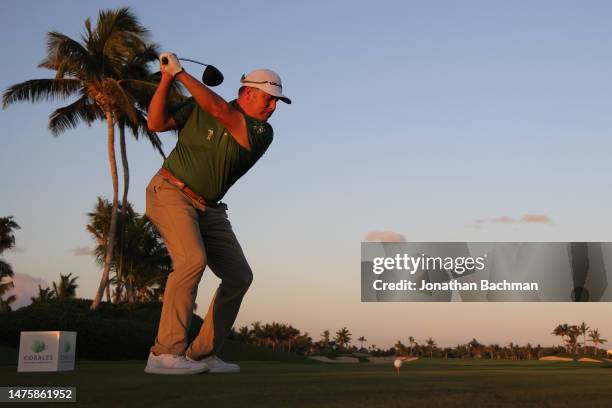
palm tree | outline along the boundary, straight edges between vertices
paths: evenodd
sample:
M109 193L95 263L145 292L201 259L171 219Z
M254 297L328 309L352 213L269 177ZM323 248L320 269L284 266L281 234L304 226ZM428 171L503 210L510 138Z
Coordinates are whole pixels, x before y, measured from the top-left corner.
M527 343L526 348L526 356L528 360L531 360L533 356L533 348L531 344L529 343Z
M53 281L53 297L59 301L63 301L75 298L76 294L76 288L79 286L75 283L79 276L71 277L73 273L66 275L60 274L60 280L57 284Z
M474 337L473 340L468 343L467 345L470 351L472 357L477 356L483 357L482 356L482 351L483 345L478 342Z
M404 354L405 352L405 347L399 339L396 344L394 346L396 353L396 355L400 356Z
M336 341L339 345L340 349L343 349L345 345L350 343L352 335L346 327L344 327L338 331L337 330L335 339Z
M535 349L536 354L538 359L542 357L543 353L543 351L541 345L542 344L538 344Z
M569 325L566 323L562 324L560 324L554 329L552 334L554 334L561 337L564 346L567 350L567 347L565 341L564 336L568 335L570 331Z
M3 300L2 296L12 288L15 286L11 278L15 275L11 265L2 259L0 259L0 311L10 311L11 309L10 304L16 300L16 296L12 295ZM0 217L0 255L6 250L13 248L15 244L15 239L13 230L20 229L20 226L14 221L12 216ZM5 278L10 278L6 282Z
M251 324L252 330L252 336L254 340L256 345L260 346L263 342L264 336L263 337L262 325L260 321L256 321Z
M272 322L272 324L265 324L262 328L263 336L268 344L271 345L274 351L278 348L280 344L288 339L287 326L276 322Z
M15 245L15 239L14 235L13 230L21 228L14 220L12 216L6 217L0 217L0 255L6 250L13 248ZM11 265L7 262L1 259L0 260L0 281L5 277L13 277L14 274Z
M280 327L281 335L281 339L280 344L281 350L291 352L295 342L300 335L300 331L289 324L281 324Z
M37 297L31 297L32 302L35 303L47 303L50 301L54 299L54 292L48 287L43 289L39 284L38 287L39 292Z
M578 340L578 336L580 335L580 331L577 325L570 325L567 333L568 339L568 348L572 353L577 354Z
M89 17L85 22L86 31L81 43L59 32L49 32L47 56L38 66L56 71L55 78L30 80L12 86L3 94L3 107L19 101L37 102L43 100L51 100L57 97L65 98L76 94L79 98L71 104L58 109L51 114L49 126L53 134L57 135L65 130L76 127L79 122L84 122L89 125L99 119L107 122L107 145L113 188L113 210L109 229L108 242L100 284L91 308L97 308L108 285L110 266L116 231L118 200L118 181L114 142L114 126L120 118L127 117L132 124L141 123L135 100L120 76L126 72L126 66L135 53L139 53L147 47L145 42L147 31L128 8L121 8L116 10L100 11L95 29L93 29Z
M409 339L410 349L410 355L414 354L413 353L413 348L415 344L415 340L413 336L409 336L408 341Z
M157 286L157 290L162 294L165 289L166 279L172 270L172 262L160 234L148 217L134 213L129 205L130 214L132 218L128 217L125 224L124 245L125 250L123 257L124 268L120 271L126 282L127 301L134 301L136 291Z
M579 331L583 336L583 354L587 353L586 352L586 337L587 331L591 328L587 326L585 322L582 322L580 326L578 326Z
M299 354L303 355L313 350L313 344L312 339L307 332L303 333L304 334L298 333L292 341L293 345L293 351ZM291 351L291 349L288 350Z
M20 229L20 227L14 220L12 215L7 217L0 217L0 254L6 250L14 247L15 243L15 238L13 234L13 229Z
M360 342L361 346L360 344L360 349L364 349L363 344L367 342L366 338L363 336L362 336L357 339Z
M429 349L430 353L430 357L433 357L433 351L436 346L436 344L434 340L431 337L426 340L426 343Z
M324 332L320 335L321 339L318 343L318 346L321 351L324 351L329 349L331 345L330 343L331 339L329 330L324 330Z
M249 328L248 326L241 326L236 333L238 340L242 341L246 343L251 343L252 339L252 333Z
M491 346L490 344L491 355L491 359L497 358L499 360L501 357L501 347L498 345L500 344L492 344Z
M598 350L598 346L599 344L603 344L607 342L607 340L602 338L598 330L599 329L595 329L591 331L589 331L589 336L594 345L594 355L597 355Z
M110 269L116 274L112 280L116 286L115 293L115 301L126 300L131 303L136 300L139 291L149 293L154 285L158 285L162 291L165 284L165 278L170 273L172 265L169 255L157 230L146 216L142 216L135 212L129 202L121 206L121 212L118 222L118 228L123 232L115 242L116 246ZM86 228L95 240L97 245L95 250L97 262L102 265L106 252L107 238L109 223L112 211L112 206L110 202L99 197L92 213L88 213L89 222Z
M321 335L322 341L326 344L328 344L330 341L330 331L328 330L324 330L324 331Z

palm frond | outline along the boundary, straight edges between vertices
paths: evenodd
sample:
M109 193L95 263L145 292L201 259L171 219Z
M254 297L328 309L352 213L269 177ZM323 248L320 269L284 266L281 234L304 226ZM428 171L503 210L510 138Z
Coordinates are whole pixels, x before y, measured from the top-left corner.
M138 50L138 52L132 52L127 61L125 68L125 75L129 77L143 78L151 74L148 68L149 63L157 61L159 53L159 48L157 44L144 44L143 48Z
M115 105L123 115L125 115L128 119L134 123L138 123L137 112L135 104L136 102L132 96L126 92L126 90L115 80L109 77L105 82L106 90L112 97Z
M111 66L118 66L126 63L129 56L137 50L143 49L148 35L148 30L138 22L138 20L129 8L125 7L114 10L101 10L99 14L97 25L95 32L95 47L97 51L109 60Z
M0 279L4 277L13 277L14 273L12 268L10 264L4 260L0 259Z
M23 101L37 102L45 100L52 101L58 98L64 99L81 90L83 86L82 82L76 79L35 79L13 85L6 90L3 95L3 109L13 103Z
M12 248L15 244L15 238L12 230L20 229L20 226L14 221L13 216L8 216L6 217L0 217L0 253L4 252L4 250Z
M62 78L67 74L77 77L82 78L84 73L91 74L99 69L88 49L76 41L62 33L56 32L49 32L47 35L47 56L39 65L39 67L51 69L56 71L56 78Z
M140 79L132 79L128 78L126 79L122 79L117 82L123 84L127 84L131 86L135 89L139 89L143 91L152 91L152 94L156 90L159 84L158 83Z
M52 113L49 119L49 128L54 136L58 136L61 133L67 130L76 128L80 122L84 122L89 126L97 120L104 120L105 116L101 109L86 96L84 95L72 104L59 108Z
M110 36L112 33L117 31L131 33L145 37L149 32L138 20L129 7L123 7L115 10L100 10L97 23L97 30L101 36Z
M93 32L91 24L91 20L88 16L85 21L84 23L85 29L85 35L82 35L81 38L87 49L89 50L93 49L90 47L92 46L91 41L93 37Z

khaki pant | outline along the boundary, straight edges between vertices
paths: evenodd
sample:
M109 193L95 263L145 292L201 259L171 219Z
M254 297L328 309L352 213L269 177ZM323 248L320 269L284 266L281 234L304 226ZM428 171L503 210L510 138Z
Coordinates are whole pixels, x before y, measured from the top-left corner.
M173 271L169 275L164 293L160 324L155 344L150 350L156 354L187 354L190 358L199 359L208 355L218 353L236 318L244 295L251 283L253 275L230 224L224 203L217 207L204 207L182 193L178 188L157 175L152 178L146 190L146 214L159 230L172 259ZM207 264L222 281L214 295L197 338L187 347L187 331L190 325L198 285Z

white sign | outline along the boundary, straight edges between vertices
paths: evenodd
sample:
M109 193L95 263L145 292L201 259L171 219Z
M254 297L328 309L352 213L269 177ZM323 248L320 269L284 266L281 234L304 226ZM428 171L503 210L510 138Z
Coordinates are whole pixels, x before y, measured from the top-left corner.
M18 367L17 372L34 371L70 371L74 369L76 342L76 332L60 331L41 331L39 332L21 332L20 341Z

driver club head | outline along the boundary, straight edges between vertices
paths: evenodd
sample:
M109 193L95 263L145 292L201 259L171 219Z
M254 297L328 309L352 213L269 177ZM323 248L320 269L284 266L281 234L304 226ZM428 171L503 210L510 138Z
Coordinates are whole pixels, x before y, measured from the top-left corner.
M207 65L202 75L202 81L204 84L212 87L220 85L223 82L224 78L223 74L215 67L212 65Z

